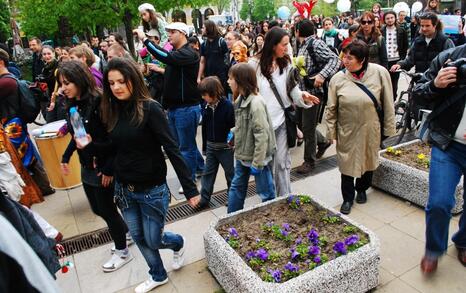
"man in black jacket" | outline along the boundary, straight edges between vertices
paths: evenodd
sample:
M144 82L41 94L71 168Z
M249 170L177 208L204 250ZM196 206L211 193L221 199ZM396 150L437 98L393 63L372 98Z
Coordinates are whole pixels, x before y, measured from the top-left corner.
M200 56L189 45L187 41L187 36L190 30L186 24L179 22L175 22L166 26L169 41L173 46L175 50L169 52L147 39L143 31L138 29L134 31L144 43L150 53L157 59L166 65L164 77L164 87L162 99L162 104L168 112L169 125L174 136L179 144L181 152L192 173L193 180L195 180L196 172L204 168L204 161L200 153L196 144L196 133L201 114L201 109L200 105L201 97L197 87L197 80L199 69Z
M382 29L382 35L385 39L386 51L387 51L388 67L387 69L389 69L399 61L405 59L407 53L408 45L408 35L406 31L396 23L396 13L393 11L389 11L384 14L384 19L385 25ZM391 77L394 100L396 99L397 93L398 83L400 72L390 72Z
M41 52L42 48L40 39L36 37L34 37L29 40L29 47L33 53L32 56L32 81L35 81L37 76L41 73L44 66L44 62L42 60Z
M466 57L466 44L443 52L434 59L429 69L414 89L414 97L419 104L433 104L432 119L429 125L430 132L429 139L432 145L429 179L429 197L426 209L426 246L425 255L421 262L421 269L424 274L436 272L438 258L446 252L448 244L448 234L451 211L455 203L455 191L461 177L466 175L466 114L465 110L466 92L466 77L464 73L466 66L464 61L457 67L450 65L448 60L454 61ZM466 267L466 216L464 211L459 221L459 229L452 239L458 251L458 259ZM466 202L465 193L463 193L463 201Z

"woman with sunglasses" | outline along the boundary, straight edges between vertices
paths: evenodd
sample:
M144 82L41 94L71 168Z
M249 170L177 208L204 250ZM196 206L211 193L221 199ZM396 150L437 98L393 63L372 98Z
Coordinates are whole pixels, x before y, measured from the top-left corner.
M382 36L380 30L377 28L375 23L376 21L374 14L370 12L364 12L360 19L360 27L357 34L357 38L365 42L369 47L369 62L378 64L386 68L388 65L388 61L387 57L385 40Z

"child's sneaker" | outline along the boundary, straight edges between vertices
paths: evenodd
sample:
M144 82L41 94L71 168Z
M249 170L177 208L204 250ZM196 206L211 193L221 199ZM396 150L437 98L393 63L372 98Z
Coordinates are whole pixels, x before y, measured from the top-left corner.
M135 288L135 292L138 293L145 293L150 291L157 287L162 285L168 282L168 276L165 280L159 281L158 282L153 280L152 277L149 277L149 279L139 285Z
M106 262L102 267L104 272L112 272L117 270L129 262L133 259L133 257L127 249L123 250L116 250L109 261Z
M131 236L129 232L127 233L126 234L126 241L127 247L128 247L133 244L134 244L134 241ZM116 248L114 243L114 245L111 248L111 252L112 254L115 253Z
M182 236L183 242L183 244L182 248L178 251L174 251L173 260L172 266L173 270L177 270L181 268L184 262L184 254L186 246L186 239Z

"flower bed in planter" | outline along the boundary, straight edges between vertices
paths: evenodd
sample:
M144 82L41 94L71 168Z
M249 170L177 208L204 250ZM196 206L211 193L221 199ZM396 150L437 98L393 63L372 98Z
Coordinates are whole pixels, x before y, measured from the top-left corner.
M313 199L307 196L290 196L280 198L234 213L224 216L212 223L204 236L206 255L209 268L218 281L227 292L367 292L378 285L379 242L375 234Z
M428 171L430 160L430 148L418 140L414 140L382 151L380 153L380 164L373 176L372 186L406 200L420 206L425 207L427 203L429 187L429 175ZM456 214L461 212L463 203L463 179L457 187L455 196L457 202L451 212Z

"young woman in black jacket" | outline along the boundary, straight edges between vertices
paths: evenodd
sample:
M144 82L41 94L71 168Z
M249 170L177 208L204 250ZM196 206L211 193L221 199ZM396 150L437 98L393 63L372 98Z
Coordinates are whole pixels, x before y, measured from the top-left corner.
M180 181L189 204L194 207L198 205L200 198L197 188L191 178L191 174L170 131L168 121L161 105L152 99L144 82L142 74L135 63L127 59L121 58L114 58L109 62L104 78L103 118L109 132L112 143L112 148L116 153L114 162L115 186L115 192L117 203L122 211L132 236L138 247L146 260L149 267L150 278L135 289L136 292L147 292L169 281L159 253L159 249L170 249L174 251L174 256L172 265L173 269L179 269L182 265L186 243L183 236L163 230L170 199L170 192L166 182L167 168L162 150L163 147Z
M113 200L114 194L112 163L112 155L108 150L110 144L105 126L101 123L101 96L97 88L93 77L83 63L76 61L61 63L58 69L57 77L64 94L67 98L67 107L68 111L67 122L70 133L74 136L74 131L69 118L69 111L70 107L76 107L87 133L94 139L88 145L82 146L75 138L71 140L62 158L62 172L66 175L70 173L68 164L73 152L77 150L81 165L81 176L84 190L93 212L103 218L107 224L110 233L115 243L115 250L110 260L103 265L103 271L108 272L115 271L133 259L128 250L126 242L126 233L128 229Z

